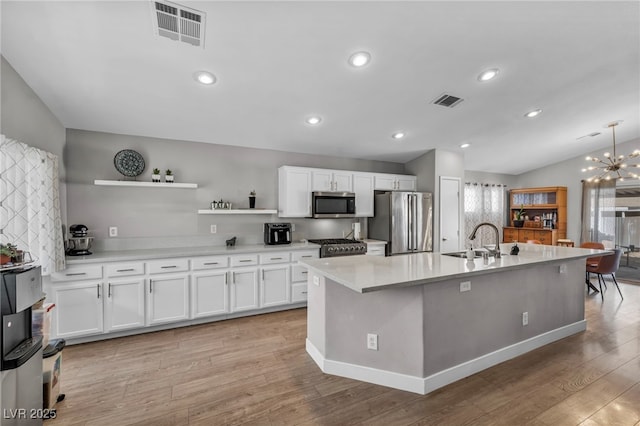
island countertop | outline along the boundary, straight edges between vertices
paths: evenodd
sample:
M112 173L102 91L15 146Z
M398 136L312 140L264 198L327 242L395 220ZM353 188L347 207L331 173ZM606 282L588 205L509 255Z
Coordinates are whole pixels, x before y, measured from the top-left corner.
M448 256L444 254L427 252L386 257L372 256L351 256L305 260L300 262L318 273L359 293L364 293L392 288L413 286L443 281L458 278L464 278L510 270L523 269L547 263L555 263L600 255L607 252L600 250L531 244L519 244L520 251L518 255L504 254L499 258L490 257L487 265L482 258L476 258L472 263L462 258ZM501 244L501 253L509 253L513 244Z

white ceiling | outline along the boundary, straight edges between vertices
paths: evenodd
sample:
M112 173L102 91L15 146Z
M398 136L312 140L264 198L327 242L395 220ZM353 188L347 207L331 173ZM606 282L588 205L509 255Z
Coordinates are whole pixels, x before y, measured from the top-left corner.
M201 2L181 1L177 3L206 12L205 49L154 35L151 1L2 1L2 54L67 128L79 129L356 158L406 162L433 148L458 151L462 142L473 144L464 151L467 170L517 174L611 145L611 133L602 125L614 120L625 120L616 130L617 143L640 139L640 1L500 1L496 2L370 1ZM362 49L372 53L370 65L357 70L346 63L350 54ZM465 98L452 110L430 103L443 92ZM213 72L219 80L211 87L194 82L193 72L204 69ZM478 73L493 66L502 70L495 81L477 82ZM324 117L320 126L307 126L303 120L312 113ZM545 111L536 119L524 119L525 112L539 107ZM408 136L402 141L391 140L391 134L402 129ZM576 140L598 130L601 136Z

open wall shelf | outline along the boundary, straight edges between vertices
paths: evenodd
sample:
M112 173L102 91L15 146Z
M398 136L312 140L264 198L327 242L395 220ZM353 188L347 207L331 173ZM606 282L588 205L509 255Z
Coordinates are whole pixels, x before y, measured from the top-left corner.
M155 182L133 181L107 180L94 180L94 185L103 186L137 187L171 188L178 189L195 189L199 186L194 183L177 183Z
M274 209L250 209L208 209L198 210L198 214L249 214L259 215L260 214L276 214L278 210Z

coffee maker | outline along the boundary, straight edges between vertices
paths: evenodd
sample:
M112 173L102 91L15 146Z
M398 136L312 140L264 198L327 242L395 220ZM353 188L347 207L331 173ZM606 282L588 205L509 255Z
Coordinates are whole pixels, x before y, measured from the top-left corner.
M72 256L77 256L90 255L93 254L89 251L93 237L88 236L88 229L85 225L79 224L70 225L70 232L71 236L68 240L66 254Z

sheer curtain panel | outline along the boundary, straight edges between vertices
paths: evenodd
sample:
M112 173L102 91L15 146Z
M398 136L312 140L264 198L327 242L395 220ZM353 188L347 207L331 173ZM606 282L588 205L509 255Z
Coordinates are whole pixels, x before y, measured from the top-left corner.
M605 241L613 243L615 240L615 210L616 184L615 180L603 180L599 182L582 181L582 211L581 234L581 243L589 241L597 242L601 242Z
M46 275L64 269L65 263L59 196L58 157L52 154L0 135L0 241L5 244L10 243L16 244L19 249L30 252L33 259L42 266L42 273Z
M500 231L504 225L505 209L505 198L506 186L498 184L474 183L466 182L464 190L465 237L467 248L469 244L473 244L474 248L478 248L488 244L494 244L495 240L495 232L489 227L484 227L479 230L474 241L468 240L469 235L476 225L483 222L488 222L494 224Z

